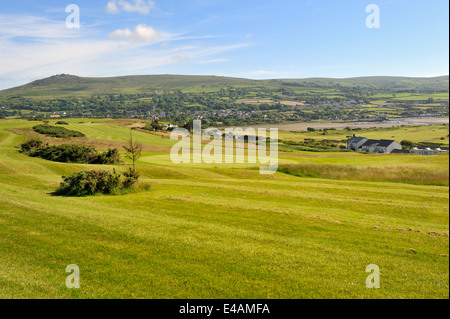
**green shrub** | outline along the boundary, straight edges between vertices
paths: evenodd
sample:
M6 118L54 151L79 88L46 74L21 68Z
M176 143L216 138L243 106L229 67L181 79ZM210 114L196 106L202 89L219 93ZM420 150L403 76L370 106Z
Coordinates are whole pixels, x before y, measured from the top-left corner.
M123 186L126 188L132 187L133 185L137 183L140 176L140 175L131 168L130 167L128 171L123 173L123 175L125 178L123 182Z
M403 149L406 150L407 150L414 146L415 145L412 141L406 140L402 140L400 144L401 144Z
M43 134L50 137L64 138L75 137L84 137L86 136L82 133L77 131L69 130L65 128L46 125L38 125L33 127L33 130L38 133Z
M61 125L68 125L70 124L64 121L59 121L54 124Z
M70 176L63 176L63 181L55 193L56 195L80 197L96 195L97 194L104 194L106 195L113 194L120 189L121 185L120 175L115 172L111 173L103 170L101 171L94 171L77 172Z
M97 159L98 155L95 149L90 147L86 147L75 145L69 145L66 144L58 146L48 146L37 149L29 153L30 156L35 157L39 157L48 160L57 162L72 163L93 163Z
M37 138L31 138L29 139L21 145L21 153L28 153L32 151L40 148L43 146L43 142L41 139Z
M135 186L138 181L139 175L135 173L131 169L127 172L123 173L124 179L122 180L121 175L117 174L115 170L111 173L103 170L99 171L94 170L90 171L77 172L70 176L63 176L63 181L55 192L54 194L60 196L82 197L100 194L108 195L121 194L131 191L143 189L147 191L150 189L150 185L146 184L136 187Z
M21 145L21 152L33 157L37 157L48 160L57 162L70 163L101 164L116 164L120 163L120 156L117 149L108 149L108 151L99 154L94 148L81 146L72 144L71 146L67 144L56 146L43 145L43 142L39 139L31 139Z
M97 155L95 159L91 162L89 163L94 164L116 164L120 162L120 155L118 150L116 149L107 149L109 150L105 152Z
M162 130L162 124L161 126L157 120L156 120L152 122L148 122L144 128L143 129L151 131L155 131Z

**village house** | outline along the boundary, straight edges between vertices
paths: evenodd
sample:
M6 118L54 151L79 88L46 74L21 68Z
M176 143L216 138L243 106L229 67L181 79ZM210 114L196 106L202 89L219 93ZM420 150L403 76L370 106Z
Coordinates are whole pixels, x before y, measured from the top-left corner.
M397 142L393 140L375 140L369 139L362 137L358 137L354 136L347 141L347 150L354 151L359 151L373 153L389 154L396 150L402 150L402 146Z
M351 151L359 151L361 146L367 141L367 139L363 137L356 137L355 134L352 138L347 141L347 149Z

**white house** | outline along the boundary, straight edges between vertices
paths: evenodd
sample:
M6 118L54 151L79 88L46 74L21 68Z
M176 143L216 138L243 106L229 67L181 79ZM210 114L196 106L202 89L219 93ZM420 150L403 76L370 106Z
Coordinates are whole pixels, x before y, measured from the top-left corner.
M354 136L347 141L347 149L354 151L360 151L374 153L389 154L396 150L402 150L402 146L397 142L393 140L375 140L369 139L362 137L358 137Z
M367 141L367 139L363 137L359 137L353 136L352 138L347 141L347 150L356 151L358 151L363 144Z

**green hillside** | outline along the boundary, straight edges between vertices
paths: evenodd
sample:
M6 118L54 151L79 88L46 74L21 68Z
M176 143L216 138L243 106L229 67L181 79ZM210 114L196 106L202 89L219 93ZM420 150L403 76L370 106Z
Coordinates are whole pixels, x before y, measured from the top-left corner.
M212 76L159 75L126 76L105 78L87 78L70 75L57 75L18 87L0 91L0 97L16 96L27 97L58 97L89 96L95 94L121 94L152 93L156 91L162 91L177 90L207 92L225 87L264 88L268 89L297 88L307 88L316 87L334 89L338 87L363 87L381 90L393 90L412 89L423 90L448 91L449 83L449 76L429 78L383 77L367 77L343 79L332 79L322 78L300 79L254 80L236 78Z
M39 80L16 88L0 91L0 96L12 96L37 97L50 96L54 97L83 96L88 96L94 94L121 94L152 93L156 91L180 90L189 89L203 89L207 91L212 88L230 86L237 86L254 87L261 85L258 81L242 79L211 76L192 76L170 75L127 76L106 78L86 78L70 75L57 75L45 79Z
M360 77L340 79L322 78L298 79L288 79L283 81L290 83L315 83L324 86L329 85L330 87L338 85L346 87L353 87L358 86L370 88L392 90L405 89L432 90L449 90L449 76L443 76L428 78L398 77L379 76L377 77Z

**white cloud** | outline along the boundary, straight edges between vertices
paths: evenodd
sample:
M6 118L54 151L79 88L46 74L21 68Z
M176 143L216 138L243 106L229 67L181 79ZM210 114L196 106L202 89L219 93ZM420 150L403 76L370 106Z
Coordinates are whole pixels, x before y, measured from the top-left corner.
M276 73L272 71L263 70L259 70L257 71L251 72L251 74L256 75L271 75Z
M206 60L198 61L197 64L209 64L216 63L227 62L230 60L226 59L209 59L211 60Z
M118 14L120 12L117 6L116 1L110 1L107 5L106 9L108 13L113 14Z
M132 30L122 30L113 32L115 39L98 38L98 30L91 28L83 28L76 31L65 28L64 23L59 21L28 16L8 15L0 15L0 85L0 89L21 85L37 79L63 73L92 77L99 76L136 75L140 74L167 73L173 65L179 71L185 64L187 68L197 61L220 62L221 54L242 48L247 44L233 44L229 45L211 44L203 37L184 37L179 35L159 32L149 26L141 25ZM193 46L190 42L191 39L206 40ZM170 46L153 45L156 43L170 43ZM114 40L118 37L129 42Z
M150 42L154 42L162 38L162 34L154 29L153 27L143 24L139 24L135 29L133 33L129 28L123 29L119 29L109 34L109 37L113 39L125 40L138 41Z
M133 13L147 14L156 7L154 2L150 0L151 1L138 0L134 0L134 3L130 3L129 1L121 0L111 0L107 5L106 9L108 13L115 14L119 13L120 9L126 12Z
M84 28L79 29L75 32L65 26L65 20L60 21L50 20L43 17L39 17L22 15L12 15L0 14L0 39L9 39L21 37L26 38L52 39L74 37L82 37Z

